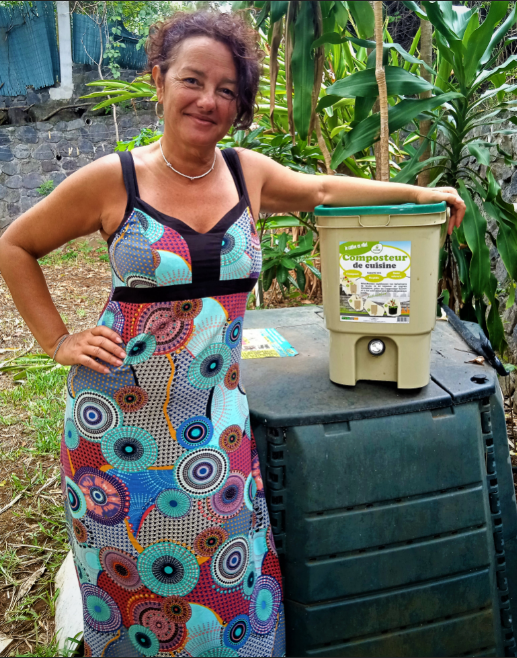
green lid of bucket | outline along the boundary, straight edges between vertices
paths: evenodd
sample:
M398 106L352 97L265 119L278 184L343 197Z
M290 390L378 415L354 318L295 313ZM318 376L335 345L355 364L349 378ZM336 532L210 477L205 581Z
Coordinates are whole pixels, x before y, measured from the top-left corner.
M410 203L406 204L382 206L360 206L334 207L322 205L317 206L314 211L316 216L340 216L375 215L403 215L428 214L442 212L446 211L446 201L434 204L416 204Z

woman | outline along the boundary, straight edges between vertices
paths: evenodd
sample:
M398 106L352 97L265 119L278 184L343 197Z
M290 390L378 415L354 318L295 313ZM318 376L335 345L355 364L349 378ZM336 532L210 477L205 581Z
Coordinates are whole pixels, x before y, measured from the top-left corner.
M52 194L19 218L0 239L0 268L20 312L43 349L70 370L62 452L62 477L67 521L83 598L86 655L177 655L276 656L284 655L284 624L280 575L239 366L242 328L247 298L259 275L262 255L255 225L259 212L312 211L317 204L342 205L448 202L453 209L449 231L462 220L465 206L453 188L428 189L341 177L307 175L294 172L253 151L218 150L216 144L232 126L249 127L259 78L259 54L255 34L235 15L199 12L178 14L151 30L147 50L165 126L162 142L98 160L69 177ZM97 327L70 336L51 299L37 260L72 239L98 231L108 241L114 285Z

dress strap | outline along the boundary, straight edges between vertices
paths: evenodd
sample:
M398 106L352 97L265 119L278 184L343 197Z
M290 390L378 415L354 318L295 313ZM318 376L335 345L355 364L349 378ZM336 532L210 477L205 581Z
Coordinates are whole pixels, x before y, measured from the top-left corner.
M239 157L234 148L226 148L221 151L221 153L234 179L240 197L244 196L249 207L251 208L251 206L243 172Z
M139 193L135 167L133 157L131 151L123 151L118 153L121 162L123 178L127 194L127 198L126 215L132 212L135 206L136 197L138 197Z

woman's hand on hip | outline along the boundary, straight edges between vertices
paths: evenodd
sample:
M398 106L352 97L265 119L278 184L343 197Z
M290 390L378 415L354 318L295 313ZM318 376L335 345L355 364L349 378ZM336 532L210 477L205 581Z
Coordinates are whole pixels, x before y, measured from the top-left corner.
M418 204L433 204L445 201L451 209L451 215L449 220L448 233L452 234L454 227L459 227L464 217L466 209L466 205L454 188L450 187L424 188L416 188L416 199Z
M116 367L121 366L126 355L120 344L123 340L115 331L104 326L95 327L69 336L58 349L55 360L62 365L82 365L102 374L109 374L111 370L98 360Z

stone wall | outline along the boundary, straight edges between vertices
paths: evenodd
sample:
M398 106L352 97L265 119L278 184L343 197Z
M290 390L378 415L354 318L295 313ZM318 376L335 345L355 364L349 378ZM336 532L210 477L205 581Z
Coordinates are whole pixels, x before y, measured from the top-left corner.
M82 118L60 122L58 114L54 121L40 122L18 126L0 126L0 234L14 219L37 203L43 197L37 189L46 181L52 181L57 185L79 168L103 156L113 152L116 144L115 129L112 116L92 116L85 114ZM138 135L141 129L147 127L157 127L156 117L150 113L129 111L118 118L120 140L126 140Z

